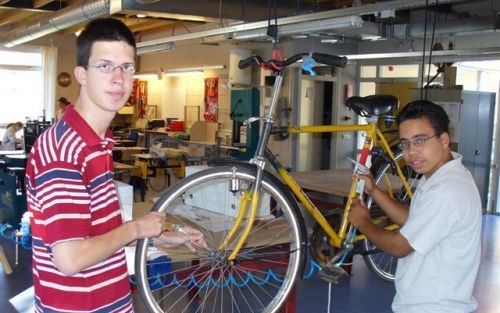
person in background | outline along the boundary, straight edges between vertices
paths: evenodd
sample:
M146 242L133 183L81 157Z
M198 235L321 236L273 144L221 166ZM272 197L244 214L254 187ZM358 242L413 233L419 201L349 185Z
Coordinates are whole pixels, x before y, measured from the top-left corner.
M56 111L55 122L60 121L67 107L71 104L65 97L60 97L57 101L58 106L58 110Z
M0 146L0 150L3 151L12 150L16 150L16 144L18 141L16 137L17 132L21 130L24 126L22 122L18 121L19 122L12 123L7 125L5 133Z
M399 147L403 152L405 161L415 172L422 175L409 208L391 198L374 183L373 177L359 175L366 183L365 190L394 222L401 227L399 232L390 232L378 227L371 222L368 209L357 198L353 203L348 216L349 221L380 249L399 258L396 271L395 283L396 293L392 306L393 312L404 313L433 313L438 312L469 313L476 310L478 304L472 294L479 267L481 247L480 239L482 214L480 196L472 175L462 164L462 156L450 150L449 119L443 108L429 101L419 100L408 104L397 117L400 138Z
M26 172L26 187L28 210L32 214L31 221L33 244L33 278L36 312L133 312L131 289L127 269L124 247L137 239L152 238L167 246L184 244L188 247L207 246L201 233L187 226L183 227L183 231L167 231L165 214L153 212L124 223L121 216L116 187L113 181L113 168L112 151L114 140L108 128L117 111L123 107L131 92L135 68L136 46L133 34L121 21L110 17L91 21L77 39L75 76L80 85L79 97L72 106L68 106L62 120L54 124L38 137L31 151Z

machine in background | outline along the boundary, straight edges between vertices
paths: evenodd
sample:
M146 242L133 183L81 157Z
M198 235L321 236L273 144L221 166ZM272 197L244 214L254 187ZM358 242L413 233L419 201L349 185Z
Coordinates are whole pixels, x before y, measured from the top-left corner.
M0 223L7 224L17 227L21 220L22 214L27 211L25 181L25 171L29 153L39 135L49 127L51 123L43 118L39 120L34 120L28 119L25 124L24 131L24 142L25 150L11 151L5 151L0 154Z
M233 122L232 136L233 142L233 146L241 148L240 151L231 151L231 156L241 160L249 160L253 155L257 147L259 136L260 121L256 121L247 126L244 122L251 117L259 117L259 111L260 107L259 98L259 91L256 87L251 89L235 90L231 90L231 108L230 117Z
M9 224L15 227L19 225L21 218L27 207L26 203L25 180L25 171L28 155L23 153L17 154L8 154L0 155L0 223Z
M50 121L46 121L44 117L43 119L39 120L34 120L28 119L25 124L24 131L24 142L25 150L26 154L29 154L33 145L40 134L46 130L51 125Z

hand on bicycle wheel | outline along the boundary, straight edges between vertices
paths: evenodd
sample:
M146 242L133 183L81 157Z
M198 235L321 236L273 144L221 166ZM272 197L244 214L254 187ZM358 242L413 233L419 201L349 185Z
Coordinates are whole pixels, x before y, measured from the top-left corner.
M161 245L168 247L180 245L185 245L190 250L194 252L196 251L195 246L202 248L207 248L207 244L202 233L194 228L187 226L183 226L181 231L167 231L162 233L158 239Z
M361 230L366 223L371 223L370 220L370 213L363 201L357 198L353 198L350 209L348 215L348 219L351 224L355 227Z
M165 222L165 214L160 213L156 212L151 212L143 216L135 219L130 222L135 228L136 234L137 232L136 238L139 239L150 238L159 236L162 233Z

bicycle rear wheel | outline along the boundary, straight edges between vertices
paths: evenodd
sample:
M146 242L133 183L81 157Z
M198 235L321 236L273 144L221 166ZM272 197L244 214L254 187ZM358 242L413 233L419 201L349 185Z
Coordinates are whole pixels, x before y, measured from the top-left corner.
M269 313L276 312L283 303L291 290L299 273L303 254L301 220L296 214L298 208L295 201L278 180L264 175L260 196L258 217L253 226L250 235L234 261L229 261L228 257L244 226L240 226L236 234L226 247L219 247L234 223L242 198L255 182L255 171L249 167L225 166L205 170L188 176L168 190L155 206L154 211L166 212L168 221L190 226L197 229L203 233L208 245L206 249L199 247L193 252L182 246L171 248L163 248L148 239L138 241L136 256L136 272L137 282L146 307L152 312L262 312ZM242 223L246 224L246 217Z
M372 243L368 239L364 239L362 246L364 251L364 260L371 271L379 278L390 282L394 281L397 264L397 258L380 250ZM384 190L392 190L392 195L394 199L409 206L411 200L402 183L399 178L395 167L385 160L379 159L377 163L376 159L372 168L376 169L375 181L378 186ZM402 171L413 192L417 186L419 177L406 163L401 152L395 153L395 159ZM376 204L369 196L365 202L371 204L370 213L372 218L379 227L384 227L393 224L393 223Z

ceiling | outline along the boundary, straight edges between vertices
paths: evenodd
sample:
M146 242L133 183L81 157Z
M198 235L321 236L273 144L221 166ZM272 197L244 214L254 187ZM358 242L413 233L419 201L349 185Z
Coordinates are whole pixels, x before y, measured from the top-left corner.
M265 25L269 15L268 0L93 0L0 0L0 41L2 45L13 46L56 32L66 34L78 32L90 18L112 15L123 20L137 36L138 41L151 34L164 33L166 37L165 41L175 41L178 33L189 34L194 27L205 24L212 25L209 32L202 32L178 39L202 38L208 41L234 40L240 34L240 40L259 40L266 39L265 31L260 30L260 36L251 33ZM443 36L499 31L500 25L500 1L496 0L394 0L390 1L360 0L277 0L276 16L282 33L287 27L292 30L283 36L287 38L297 38L307 36L321 37L325 42L329 39L351 41L356 41L393 38L399 39L418 38L425 34L430 35L429 29L433 28L436 37ZM322 29L312 28L301 28L302 24L298 24L305 15L310 20L322 20L326 26ZM350 27L334 27L328 18L347 18L357 19ZM427 11L427 29L424 23ZM250 32L251 36L241 36ZM275 17L273 9L270 14ZM429 4L428 10L424 7Z

